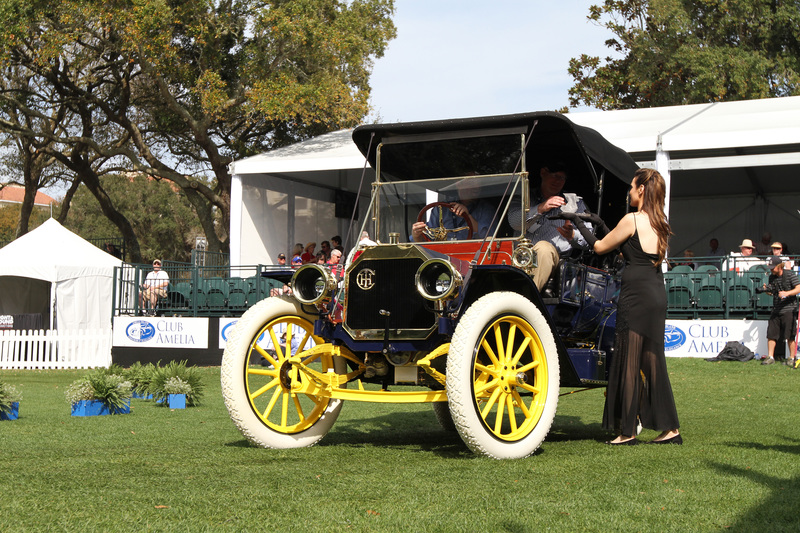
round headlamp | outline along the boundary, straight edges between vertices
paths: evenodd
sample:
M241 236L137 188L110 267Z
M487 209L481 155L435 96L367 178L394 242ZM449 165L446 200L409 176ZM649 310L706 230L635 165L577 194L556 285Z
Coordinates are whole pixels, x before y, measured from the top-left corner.
M515 249L512 256L512 261L513 265L524 270L528 270L537 267L537 261L536 254L532 246L528 243L520 243Z
M417 289L424 298L435 301L439 300L455 298L458 294L463 282L461 274L455 269L451 263L442 259L436 258L427 261L421 265L416 274L415 279Z
M291 287L293 294L298 301L305 304L314 304L327 301L331 299L337 287L337 281L329 268L315 264L308 264L299 268L294 274L291 281Z

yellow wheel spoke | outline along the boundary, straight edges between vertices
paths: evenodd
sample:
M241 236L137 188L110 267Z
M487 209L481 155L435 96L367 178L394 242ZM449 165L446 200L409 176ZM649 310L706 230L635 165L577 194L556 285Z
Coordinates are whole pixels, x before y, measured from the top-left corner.
M517 351L511 361L511 365L517 365L523 354L526 353L528 346L531 341L531 337L525 337L525 338Z
M257 353L263 357L271 364L276 367L278 366L278 362L265 350L261 347L255 343L254 348Z
M501 390L498 386L493 392L489 399L487 401L486 405L481 413L483 418L486 419L493 406L501 392Z
M524 389L534 394L538 394L542 391L538 388L532 386L528 384L518 384L517 386L520 388Z
M537 368L540 364L540 362L535 360L521 367L517 368L517 372L526 372L533 369Z
M475 383L474 388L476 397L477 396L481 395L491 387L496 387L498 380L494 379L481 384Z
M266 369L256 368L254 369L248 368L247 373L249 375L256 375L263 376L278 377L278 370L274 369Z
M276 336L274 328L269 328L269 335L271 339L274 350L278 357L278 362L285 360L285 355L282 353L278 339Z
M263 415L265 418L269 416L274 408L277 402L281 395L281 388L276 388L271 399L263 413Z
M299 399L300 398L296 395L292 395L293 400L299 419L299 423L302 423L305 419L305 418Z
M496 376L497 372L492 368L476 362L475 367L475 369L480 371L483 373L488 374L492 376Z
M507 394L506 397L507 410L509 419L511 432L513 433L517 431L516 414L514 410L513 403L514 401L511 394Z
M504 416L504 411L506 400L507 394L502 394L497 404L497 411L495 419L495 423L494 432L499 435L502 431L502 424Z
M501 366L499 361L493 350L489 344L485 337L484 338L481 343L481 347L485 350L486 354L492 362L494 366L498 367Z
M250 395L250 399L253 400L269 390L273 388L279 384L279 379L275 379L270 382L259 389Z
M506 360L504 348L505 348L502 338L502 330L500 326L500 321L494 327L495 345L498 351L497 355L498 363L498 367L501 367L505 364Z
M526 418L530 417L531 413L528 409L528 407L522 399L522 398L516 390L511 393L511 395L514 399L514 404L515 402L522 412L522 415Z
M511 324L507 335L506 346L504 352L507 358L506 361L511 365L511 354L513 353L513 349L517 328L516 324Z
M285 391L282 395L281 414L281 421L280 425L286 428L288 421L289 393Z

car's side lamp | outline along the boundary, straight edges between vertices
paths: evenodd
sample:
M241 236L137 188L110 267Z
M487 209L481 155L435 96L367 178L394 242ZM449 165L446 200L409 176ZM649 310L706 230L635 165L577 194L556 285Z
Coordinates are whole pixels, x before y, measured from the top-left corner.
M536 253L530 240L526 239L522 239L517 244L512 256L512 261L513 265L525 271L526 273L531 274L538 265Z

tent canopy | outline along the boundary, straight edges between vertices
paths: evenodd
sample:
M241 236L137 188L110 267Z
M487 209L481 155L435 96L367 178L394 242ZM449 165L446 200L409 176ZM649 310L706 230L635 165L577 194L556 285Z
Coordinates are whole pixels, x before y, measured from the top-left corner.
M64 227L54 219L49 219L44 224L0 249L0 314L39 313L44 308L56 310L50 317L50 325L63 329L97 329L110 327L112 310L113 268L122 264L120 260L101 250ZM50 283L49 294L41 290L41 283L21 283L20 277ZM46 296L48 301L40 301Z

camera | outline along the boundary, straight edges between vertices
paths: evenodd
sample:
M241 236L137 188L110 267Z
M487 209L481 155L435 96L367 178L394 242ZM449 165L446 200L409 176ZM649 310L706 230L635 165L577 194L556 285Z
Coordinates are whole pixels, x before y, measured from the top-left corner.
M758 294L765 293L776 294L780 291L780 287L779 287L773 282L761 287L756 287L754 291Z

